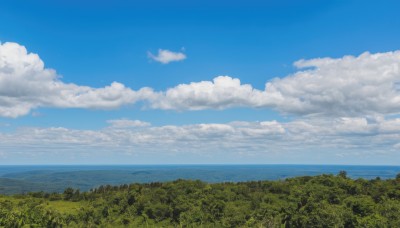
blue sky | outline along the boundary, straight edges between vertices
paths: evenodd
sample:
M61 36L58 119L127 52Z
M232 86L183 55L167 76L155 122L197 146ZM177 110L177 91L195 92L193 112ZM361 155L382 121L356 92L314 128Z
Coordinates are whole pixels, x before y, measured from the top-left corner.
M398 164L400 144L400 95L397 86L400 81L399 64L400 17L398 11L400 4L395 1L235 1L189 1L38 1L3 1L0 11L0 57L0 118L0 164L56 164L123 163L128 164L177 163L299 163L336 164ZM160 53L169 53L165 63L159 61L162 57ZM29 53L38 54L34 59ZM293 65L301 59L305 62Z

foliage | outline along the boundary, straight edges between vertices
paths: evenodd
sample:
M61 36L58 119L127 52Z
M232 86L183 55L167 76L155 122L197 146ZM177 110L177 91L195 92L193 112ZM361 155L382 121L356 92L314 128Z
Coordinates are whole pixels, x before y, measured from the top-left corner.
M292 178L278 181L257 181L233 183L228 182L211 184L199 181L187 180L178 180L171 182L143 184L126 184L118 186L104 185L87 192L81 192L76 189L68 188L62 193L35 192L22 195L6 196L0 196L0 227L20 227L24 226L39 227L93 227L97 226L112 227L126 226L131 227L285 227L400 227L400 178L384 180L378 179L369 180L348 178L343 170L337 176L331 175L309 176Z

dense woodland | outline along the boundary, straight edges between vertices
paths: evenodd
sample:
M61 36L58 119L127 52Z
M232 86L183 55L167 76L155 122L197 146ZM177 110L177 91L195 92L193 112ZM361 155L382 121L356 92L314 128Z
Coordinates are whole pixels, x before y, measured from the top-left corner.
M358 179L354 180L347 177L344 171L336 175L328 175L297 177L279 181L256 181L236 183L222 183L210 184L199 181L181 180L163 183L135 184L115 186L102 186L87 192L82 192L71 188L65 189L63 194L39 192L24 195L0 196L0 226L9 227L35 226L40 227L119 227L123 226L134 227L400 227L400 174L394 179L382 180L378 178L372 180Z

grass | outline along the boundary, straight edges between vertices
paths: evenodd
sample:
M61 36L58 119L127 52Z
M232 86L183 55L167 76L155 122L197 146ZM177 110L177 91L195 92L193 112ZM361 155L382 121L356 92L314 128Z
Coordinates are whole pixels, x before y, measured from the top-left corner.
M66 201L60 200L56 200L58 201L46 201L40 204L46 208L57 211L63 214L77 214L79 210L83 207L87 206L85 201L77 202ZM26 199L22 198L18 198L7 196L0 195L0 203L7 201L9 201L15 204L17 204L24 201ZM39 201L37 198L35 201Z
M63 214L77 214L80 209L85 206L84 203L85 202L77 202L63 201L59 200L61 201L50 201L46 202L46 207L50 209L55 210Z
M18 203L22 201L23 199L11 197L9 196L0 195L0 203L2 202L9 201L13 203Z

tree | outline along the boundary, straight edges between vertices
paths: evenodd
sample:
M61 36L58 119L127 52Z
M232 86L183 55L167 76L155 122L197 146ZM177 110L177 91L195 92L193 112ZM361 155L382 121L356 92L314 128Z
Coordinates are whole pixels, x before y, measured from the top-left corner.
M141 227L145 226L156 227L262 227L400 227L400 204L399 173L395 179L383 180L350 179L344 171L336 175L326 175L290 178L286 180L231 183L222 183L208 184L198 181L181 180L164 183L142 184L133 184L120 187L108 186L102 186L89 192L80 192L71 188L65 189L63 194L53 193L46 197L41 193L31 193L26 195L6 196L0 196L0 227L96 227L118 227L122 226Z
M339 177L344 178L346 179L347 177L347 172L343 170L341 170L338 175Z
M67 188L65 189L63 195L64 193L64 198L65 200L69 200L72 199L73 195L74 197L74 189L72 188Z

